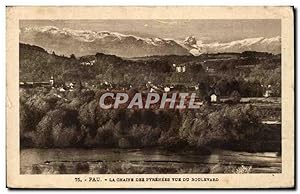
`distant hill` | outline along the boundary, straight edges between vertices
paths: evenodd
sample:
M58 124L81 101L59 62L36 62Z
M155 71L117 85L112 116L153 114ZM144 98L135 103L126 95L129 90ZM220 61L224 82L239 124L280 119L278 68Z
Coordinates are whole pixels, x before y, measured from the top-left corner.
M20 81L48 81L52 75L63 76L63 69L72 69L72 67L75 67L76 60L71 59L63 56L58 56L54 54L50 54L44 49L40 47L32 45L24 44L20 43L19 46L19 53L20 75Z
M103 80L119 82L138 82L142 80L146 83L148 74L154 73L154 75L170 71L170 65L162 62L163 61L135 61L123 59L117 56L98 53L95 55L91 55L79 57L71 57L59 56L54 52L51 54L44 49L40 47L28 44L20 43L19 48L20 56L19 60L20 66L20 81L48 81L52 75L57 80L62 82L69 81L77 81L92 80L99 81ZM83 61L90 61L95 59L95 63L91 66L85 66L80 63Z
M275 85L280 74L281 55L275 55L268 53L249 51L241 53L228 53L202 54L198 56L188 55L183 56L173 55L138 57L127 59L112 55L100 53L79 57L73 55L69 57L62 56L58 56L55 52L49 53L43 48L37 46L20 43L20 62L20 81L48 81L52 75L58 85L63 84L68 81L72 81L84 83L86 82L90 85L98 86L105 81L116 84L129 84L142 89L148 81L158 84L181 84L194 85L200 82L203 90L207 90L207 86L211 84L213 85L219 82L226 85L227 81L223 80L240 79L243 84L247 85L250 80L252 84L265 83ZM186 73L176 73L174 65L186 65ZM247 96L248 92L242 92ZM276 88L280 88L279 84Z

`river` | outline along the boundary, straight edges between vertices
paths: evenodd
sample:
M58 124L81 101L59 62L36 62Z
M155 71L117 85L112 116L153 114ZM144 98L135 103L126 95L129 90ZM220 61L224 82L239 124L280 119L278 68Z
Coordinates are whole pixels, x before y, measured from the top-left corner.
M134 173L138 174L145 173L196 173L281 173L281 156L274 152L255 153L228 151L230 150L213 150L210 155L203 155L192 152L176 153L159 149L76 149L70 148L68 149L22 149L20 158L21 160L21 174L104 174L108 173L113 174L129 174Z

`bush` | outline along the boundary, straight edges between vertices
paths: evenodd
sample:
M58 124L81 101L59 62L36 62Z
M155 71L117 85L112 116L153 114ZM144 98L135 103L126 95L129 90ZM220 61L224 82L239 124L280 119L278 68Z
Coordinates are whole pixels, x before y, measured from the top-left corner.
M96 137L95 138L96 141L95 141L98 146L110 147L114 147L118 144L119 134L117 125L116 125L111 121L110 121L103 126L98 128Z
M96 100L94 100L89 103L86 103L84 104L80 107L78 112L79 116L79 120L81 124L88 125L94 125L95 123L95 110L97 106L97 104Z
M80 162L76 164L75 167L75 174L88 174L90 169L89 169L90 167L88 163L86 162Z
M118 143L118 147L121 148L130 148L131 147L131 143L125 138L120 138L122 139L119 139Z
M68 127L63 126L63 123L60 123L52 127L53 146L56 147L64 147L77 146L80 141L82 137L81 132L79 129L78 131L76 125Z
M160 136L161 130L157 128L152 128L151 126L142 124L140 125L133 125L131 129L129 131L129 136L131 140L131 144L134 145L136 146L134 147L145 147L154 146L158 145L158 140Z

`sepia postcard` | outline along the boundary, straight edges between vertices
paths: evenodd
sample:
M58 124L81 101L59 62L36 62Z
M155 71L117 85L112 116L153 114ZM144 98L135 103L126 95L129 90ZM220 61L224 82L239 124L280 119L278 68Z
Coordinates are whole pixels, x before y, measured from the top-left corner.
M94 189L135 188L230 189L295 188L294 75L294 7L223 7L171 6L128 7L124 6L106 7L36 7L8 6L6 10L7 24L6 68L7 72L7 96L6 100L7 124L6 132L7 188L89 188Z

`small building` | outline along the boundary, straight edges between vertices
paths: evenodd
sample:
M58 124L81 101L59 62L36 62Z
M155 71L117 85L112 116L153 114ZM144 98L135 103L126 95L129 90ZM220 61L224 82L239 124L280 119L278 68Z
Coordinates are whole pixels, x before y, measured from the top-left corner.
M61 87L57 89L61 92L65 92L66 90L62 87Z
M22 88L32 88L43 87L47 87L47 88L51 86L49 82L19 82L19 87Z
M266 98L273 96L272 95L272 91L270 90L266 90L264 96Z
M208 73L215 73L215 69L214 68L210 68L207 66L205 71Z
M170 87L166 86L165 88L164 86L164 91L166 92L170 92Z
M69 89L74 89L76 84L76 82L66 81L68 82L65 82L64 86L68 89L71 90Z
M210 102L217 102L218 100L218 96L214 93L213 92L210 96Z
M91 60L90 63L92 67L95 63L97 61L95 60Z
M21 87L25 87L25 83L23 82L19 82L19 86Z
M75 84L71 82L70 84L69 82L69 86L72 90L73 89Z
M170 91L174 90L174 86L165 86L164 89L165 92L172 92Z
M54 77L52 75L49 82L52 87L53 87L55 82L54 81Z
M181 64L182 65L173 64L173 66L175 69L177 73L182 73L186 72L186 66Z
M148 81L146 85L146 86L150 91L150 93L154 93L153 92L157 93L161 93L165 92L163 87L159 86L158 86L154 84L149 81Z
M271 86L272 85L268 85L266 90L263 96L266 98L271 97L273 92L272 93Z
M93 60L85 60L81 62L80 61L80 65L87 66L93 66L95 64L96 60L95 59Z

